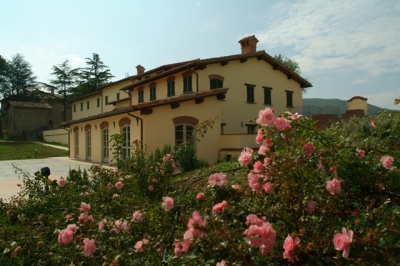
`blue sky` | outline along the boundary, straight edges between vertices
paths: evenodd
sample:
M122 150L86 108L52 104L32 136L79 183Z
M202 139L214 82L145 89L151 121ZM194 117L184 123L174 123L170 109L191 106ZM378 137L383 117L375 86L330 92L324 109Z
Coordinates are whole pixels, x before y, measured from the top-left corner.
M141 64L148 70L165 64L199 58L209 58L240 53L239 38L254 34L259 40L257 50L264 50L271 55L282 54L299 62L303 77L309 78L313 85L303 98L335 98L347 100L354 96L367 97L369 103L386 108L399 109L393 105L393 99L400 94L400 1L384 0L339 1L325 0L276 1L260 0L247 1L233 0L141 0L117 0L113 1L97 0L71 0L65 1L51 0L2 0L2 10L0 18L0 55L7 59L20 52L31 65L38 81L47 82L51 77L51 67L68 59L73 67L85 67L85 58L97 52L115 77L114 81L136 73L136 65Z

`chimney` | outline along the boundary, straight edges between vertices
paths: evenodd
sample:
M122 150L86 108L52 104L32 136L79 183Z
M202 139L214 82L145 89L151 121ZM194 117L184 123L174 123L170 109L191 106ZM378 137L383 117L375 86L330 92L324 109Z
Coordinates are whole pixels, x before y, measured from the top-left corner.
M137 75L139 75L144 74L145 70L145 68L143 66L139 65L137 67L136 65L137 71Z
M243 38L239 42L241 46L241 50L242 54L248 54L256 52L256 48L258 41L258 40L254 35Z

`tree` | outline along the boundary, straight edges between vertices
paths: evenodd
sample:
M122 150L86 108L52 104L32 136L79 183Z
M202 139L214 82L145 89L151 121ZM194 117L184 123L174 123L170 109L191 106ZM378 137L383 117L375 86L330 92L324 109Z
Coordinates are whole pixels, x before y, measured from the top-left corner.
M84 58L87 60L86 63L89 67L84 68L80 73L81 80L79 85L75 91L75 96L84 95L90 93L95 92L98 87L110 81L113 76L107 66L101 60L99 55L94 52L92 58Z
M299 63L294 60L287 57L282 56L284 55L278 54L280 55L275 55L274 58L291 70L297 74L301 75L300 74L301 72L300 68Z
M3 92L7 90L8 84L8 79L7 81L8 73L8 63L6 59L4 59L0 54L0 95L4 93Z
M76 80L79 69L80 68L72 69L67 60L61 64L57 66L53 66L51 75L55 76L56 79L50 80L50 84L42 83L41 84L50 90L55 90L58 94L62 95L62 99L64 108L63 121L66 122L66 116L67 102L68 98L77 84L77 80Z
M36 76L33 75L32 67L29 62L27 62L21 54L17 53L17 54L13 56L11 60L8 64L8 69L6 77L7 81L9 84L7 89L3 93L4 97L11 96L28 96L29 92L35 89L37 84L36 81Z

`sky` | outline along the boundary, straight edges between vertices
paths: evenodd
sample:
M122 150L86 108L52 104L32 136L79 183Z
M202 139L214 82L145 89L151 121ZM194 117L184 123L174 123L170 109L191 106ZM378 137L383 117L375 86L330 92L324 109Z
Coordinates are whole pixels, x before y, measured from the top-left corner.
M399 109L392 102L400 93L400 0L340 0L301 0L297 1L283 0L253 0L249 1L233 0L76 0L61 1L57 0L1 0L2 11L0 17L0 55L9 60L19 52L31 65L38 82L50 82L52 67L68 60L73 68L86 66L85 59L97 53L114 76L114 81L136 74L136 66L140 64L148 70L167 64L199 58L203 59L242 53L238 41L245 36L255 35L259 41L256 50L263 50L272 56L280 54L299 62L301 74L313 84L302 97L347 100L355 96L368 97L368 103L384 108Z

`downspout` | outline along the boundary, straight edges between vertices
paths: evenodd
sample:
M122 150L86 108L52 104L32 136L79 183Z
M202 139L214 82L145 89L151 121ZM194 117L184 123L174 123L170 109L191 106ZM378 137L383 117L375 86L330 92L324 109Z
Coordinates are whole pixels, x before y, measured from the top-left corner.
M68 132L68 142L69 154L69 158L71 158L71 154L70 139L70 130L65 128L62 128Z
M133 117L137 119L135 120L140 120L141 127L140 130L140 139L142 151L143 149L143 119L134 115L133 115L128 112L127 113L128 115Z
M187 69L196 75L196 92L199 92L199 86L198 73L197 73L193 70L189 68Z

